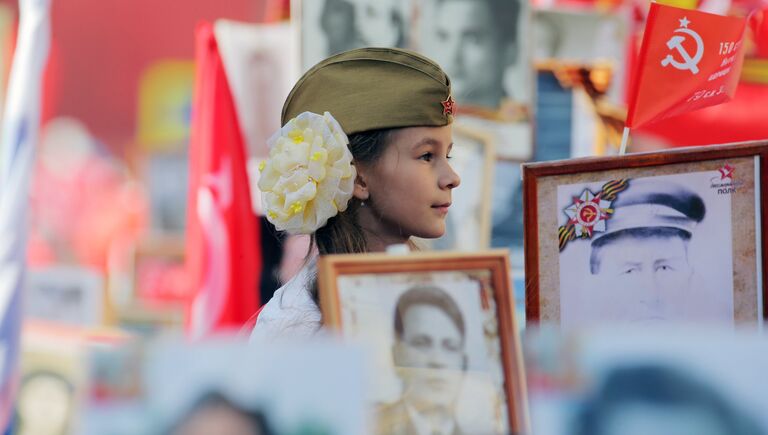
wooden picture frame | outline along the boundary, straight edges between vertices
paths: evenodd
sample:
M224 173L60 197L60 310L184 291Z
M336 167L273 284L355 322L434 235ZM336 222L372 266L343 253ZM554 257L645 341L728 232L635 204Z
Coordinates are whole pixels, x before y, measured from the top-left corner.
M765 314L766 285L763 279L765 237L762 231L766 206L761 194L768 188L768 178L763 170L768 156L768 141L685 148L621 156L586 158L523 165L525 213L526 320L530 325L541 322L558 323L563 327L580 326L586 323L665 320L699 323L722 323L755 326L761 324ZM657 288L660 282L666 283L676 296L654 297L654 314L643 310L652 304L631 295L637 274L628 281L627 275L653 269L654 287L638 285L637 289ZM682 234L682 245L647 248L656 256L653 265L645 267L640 260L626 260L636 265L624 269L623 256L640 253L651 238L669 244L673 238L660 236L659 232ZM589 222L578 214L595 204L595 195L606 202L599 202L600 215ZM618 265L611 279L601 270L603 261ZM609 255L605 247L619 247L612 241L634 242ZM679 262L669 266L659 253L671 259L676 251ZM623 289L615 299L606 289ZM661 281L658 271L671 273Z
M449 364L442 366L461 374L453 398L454 422L469 433L528 433L529 424L524 374L518 327L515 320L513 295L510 282L507 250L490 250L476 253L438 253L335 255L321 257L319 263L319 292L324 324L348 339L367 342L369 352L378 367L377 384L373 386L372 401L386 403L377 414L380 432L394 433L403 428L405 417L399 419L391 411L397 403L404 403L403 397L415 391L413 377L404 374L405 368L420 365L398 355L399 346L416 346L401 338L408 335L406 316L412 305L402 305L405 300L427 287L452 300L451 304L460 314L453 316L445 306L431 305L443 310L443 320L465 327L452 329L461 332L461 351L465 357L461 370ZM463 407L462 396L466 399L468 388L479 388L482 379L494 392L486 407L475 403ZM478 415L485 417L480 424L491 425L482 429L471 425L477 422ZM403 382L405 393L392 386ZM433 337L431 343L446 343ZM488 420L487 415L493 415L496 420ZM436 324L424 321L421 325Z

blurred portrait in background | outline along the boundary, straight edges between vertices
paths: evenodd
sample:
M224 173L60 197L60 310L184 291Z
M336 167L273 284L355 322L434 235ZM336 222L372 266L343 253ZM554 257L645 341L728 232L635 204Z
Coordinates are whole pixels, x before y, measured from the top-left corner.
M221 393L213 391L203 395L169 432L169 435L268 435L275 434L270 428L265 417L261 412L243 408L229 399Z
M402 6L403 0L355 0L355 7L357 30L361 41L364 46L379 47L404 47L406 43L405 37L406 23Z
M327 54L332 54L359 47L359 42L355 24L355 8L350 0L325 0L320 17L320 27L326 39L327 49Z
M402 379L403 389L401 400L383 407L378 413L378 434L458 434L462 433L456 422L455 408L467 365L467 355L465 349L465 325L463 316L455 300L441 288L434 286L418 286L405 291L399 298L396 305L393 322L395 337L392 352L393 361L398 375Z
M77 410L74 385L61 374L52 371L40 370L26 375L22 381L17 395L15 434L22 435L64 435L70 433L73 418Z
M498 108L503 98L520 99L507 91L504 81L507 70L519 61L519 48L518 26L521 3L517 0L429 0L432 4L429 10L431 15L423 18L424 31L421 49L428 56L432 57L444 68L451 79L453 93L459 105L465 105Z
M760 426L717 390L707 383L679 370L662 365L650 364L615 368L607 374L600 388L594 396L587 400L577 418L573 428L572 435L678 435L761 435L766 434Z
M302 64L305 69L322 59L341 52L362 47L392 47L405 48L407 43L407 31L410 19L406 6L407 0L304 0L301 7L302 47Z

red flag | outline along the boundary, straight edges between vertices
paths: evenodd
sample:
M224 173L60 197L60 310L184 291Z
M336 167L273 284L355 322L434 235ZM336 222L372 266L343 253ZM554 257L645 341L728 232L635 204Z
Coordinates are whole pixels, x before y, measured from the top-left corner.
M209 22L198 25L196 36L196 76L190 144L190 173L186 262L194 294L188 320L189 332L196 337L227 329L239 329L259 307L260 252L260 236L256 218L252 210L246 165L245 148L232 97L212 27Z
M746 19L722 16L652 3L648 17L638 61L638 65L631 87L628 104L629 108L626 127L634 128L658 120L727 101L733 98L739 78L743 60L743 41L746 25Z

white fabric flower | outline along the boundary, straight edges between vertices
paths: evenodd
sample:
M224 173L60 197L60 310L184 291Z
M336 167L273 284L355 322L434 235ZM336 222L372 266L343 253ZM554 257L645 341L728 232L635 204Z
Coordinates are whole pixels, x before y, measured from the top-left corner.
M326 224L328 219L345 210L352 195L356 172L352 163L352 155L348 148L348 139L338 122L326 111L323 116L310 112L305 112L291 120L269 139L270 156L260 167L261 174L258 185L262 192L262 200L268 220L280 230L284 230L292 234L310 234Z

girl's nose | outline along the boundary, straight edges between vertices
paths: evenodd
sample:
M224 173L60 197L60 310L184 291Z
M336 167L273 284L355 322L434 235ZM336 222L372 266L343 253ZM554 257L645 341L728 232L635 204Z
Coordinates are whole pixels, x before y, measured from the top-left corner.
M440 189L453 189L459 186L461 180L459 176L453 169L450 164L445 164L445 172L440 179Z

